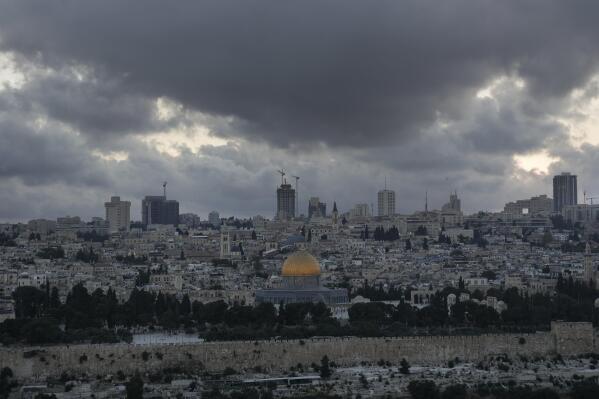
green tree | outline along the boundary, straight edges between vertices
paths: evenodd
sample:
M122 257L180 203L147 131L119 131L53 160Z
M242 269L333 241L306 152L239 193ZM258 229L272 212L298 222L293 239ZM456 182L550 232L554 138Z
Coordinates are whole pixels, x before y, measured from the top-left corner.
M401 362L400 363L400 370L399 368L400 373L404 374L405 375L410 374L410 366L408 362L405 358L402 358Z
M594 399L599 398L599 386L596 382L587 380L588 381L581 382L574 385L569 396L573 399Z
M190 299L188 294L184 294L183 298L182 298L180 310L182 315L187 316L191 311L191 304Z
M328 379L331 375L332 373L330 368L329 361L328 357L326 355L321 359L320 372L320 377L323 379Z
M42 318L40 319L33 319L24 325L21 329L20 336L24 338L27 343L32 344L38 344L59 343L63 341L63 333L56 322L49 319Z
M46 296L45 292L34 287L30 286L23 286L16 289L13 294L13 298L15 302L15 314L16 318L27 318L40 317L43 312L44 303L46 302Z
M143 399L143 387L144 383L139 374L136 373L129 381L126 385L126 399Z
M455 385L451 385L447 386L441 395L441 399L466 399L467 395L467 393L466 386L461 384L453 384Z
M59 294L57 287L53 287L51 291L50 300L50 308L56 309L60 307L61 304Z
M13 384L11 380L13 378L13 374L12 370L8 367L4 367L0 372L0 399L7 399L10 395L10 393L13 387Z
M408 386L408 390L413 399L440 399L439 390L434 382L430 380L412 380Z

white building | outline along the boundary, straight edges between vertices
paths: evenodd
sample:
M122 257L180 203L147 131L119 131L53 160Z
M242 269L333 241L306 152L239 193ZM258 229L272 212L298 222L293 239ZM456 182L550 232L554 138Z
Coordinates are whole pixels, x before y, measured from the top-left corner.
M577 204L575 205L563 205L562 210L562 216L567 220L573 223L579 222L584 224L585 223L590 223L599 221L599 204L595 204L591 205L587 204Z
M368 204L363 203L361 204L356 204L350 211L350 216L351 218L364 217L369 217L370 215L370 208Z
M130 214L131 202L127 201L121 201L119 196L112 196L110 202L105 202L106 220L109 225L109 232L113 233L121 231L129 231L130 225Z

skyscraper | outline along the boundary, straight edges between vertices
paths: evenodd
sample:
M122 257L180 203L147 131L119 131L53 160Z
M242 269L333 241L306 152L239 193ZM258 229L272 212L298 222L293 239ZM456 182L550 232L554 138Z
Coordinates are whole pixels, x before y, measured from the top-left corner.
M368 204L364 203L360 203L362 204L356 204L350 211L350 217L369 217L371 212L370 213L370 208Z
M563 171L563 174L554 176L553 181L553 209L555 213L560 213L565 205L577 205L577 176Z
M277 218L281 220L286 220L291 219L295 217L295 191L289 183L283 182L277 190Z
M146 196L142 201L142 222L144 226L153 224L170 225L179 225L179 203L175 200L167 200L165 196Z
M395 192L392 190L385 189L378 192L378 217L387 217L395 215Z
M130 212L131 202L127 201L121 201L119 196L112 196L109 202L105 203L106 218L105 218L109 225L109 232L113 233L121 231L129 231L130 227Z
M211 211L208 216L209 222L213 227L219 227L221 224L220 216L218 212L216 211Z
M308 216L309 218L316 217L326 217L326 203L320 202L319 197L311 197L309 203L308 212Z

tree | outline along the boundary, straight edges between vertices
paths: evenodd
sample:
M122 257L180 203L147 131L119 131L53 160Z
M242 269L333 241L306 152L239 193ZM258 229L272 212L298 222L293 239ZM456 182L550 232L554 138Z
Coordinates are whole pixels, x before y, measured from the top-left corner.
M429 249L428 240L425 236L423 239L423 243L422 246L423 250L427 250Z
M126 385L126 399L143 399L143 385L144 385L143 381L137 372L130 380Z
M429 380L412 380L408 386L408 390L413 399L439 399L439 391L436 385L433 381Z
M497 276L496 277L496 273L491 270L485 270L485 271L481 273L481 277L487 278L489 280L495 280Z
M180 310L182 315L187 316L191 311L191 304L190 299L188 294L184 294L183 298L182 298Z
M451 385L447 386L441 395L441 399L466 399L467 395L467 393L466 386L461 384L453 384L455 385Z
M581 382L574 385L571 391L570 395L572 399L595 399L599 397L599 385L595 382L587 380L588 381Z
M405 240L405 249L406 251L410 251L412 248L411 242L409 238Z
M9 396L13 386L11 379L13 378L13 374L12 370L8 367L4 367L0 372L0 399L7 399Z
M332 373L330 369L329 360L327 356L326 355L321 359L320 372L320 377L323 379L328 379L331 375Z
M140 270L137 276L136 275L135 283L136 287L139 287L148 284L150 279L150 274L149 270L143 271L145 270Z
M60 343L63 339L63 334L56 322L49 319L42 318L40 319L34 319L30 321L21 328L20 334L28 344L37 344Z
M257 236L255 230L252 230L251 237L252 240L257 240Z
M43 291L31 286L23 286L16 289L13 294L13 298L15 302L15 314L16 318L28 318L39 317L43 312L44 303L46 302L46 295Z
M402 358L401 362L400 363L400 368L399 370L402 374L406 375L410 373L410 366L408 362L405 358Z
M93 248L89 247L89 251L87 251L83 249L79 250L76 254L76 259L87 263L93 263L97 262L99 258L98 254L94 253Z

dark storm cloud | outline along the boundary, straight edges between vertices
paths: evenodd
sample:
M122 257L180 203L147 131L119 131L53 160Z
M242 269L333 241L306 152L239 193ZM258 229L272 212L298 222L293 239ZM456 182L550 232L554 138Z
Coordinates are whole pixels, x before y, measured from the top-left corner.
M372 203L386 176L397 191L398 209L405 213L424 208L424 192L428 190L430 207L441 207L450 191L459 190L465 210L501 209L505 202L550 191L550 178L516 168L512 155L546 151L561 158L549 172L578 171L580 181L591 182L596 173L597 147L588 145L578 149L570 145L566 128L554 121L561 116L584 119L576 113L581 105L597 96L597 86L586 82L598 68L599 2L543 0L360 1L175 1L140 0L64 1L0 0L0 51L10 51L26 81L20 86L0 89L0 221L77 213L85 217L103 215L103 203L113 193L133 202L132 218L139 218L139 201L144 195L160 193L162 180L169 180L169 196L180 200L182 212L193 211L205 216L212 209L243 216L274 214L274 189L279 180L275 170L283 167L300 178L301 209L305 212L307 199L314 194L330 204L335 199L343 212L358 202ZM153 133L192 132L198 126L234 141L226 145L204 146L197 153L180 143L177 158L165 154L139 137ZM171 120L156 119L156 98L171 99L182 105ZM116 150L129 156L122 162L103 159L98 154L108 155ZM480 87L493 86L491 98L475 98ZM573 100L567 96L573 88L583 89L580 98Z
M526 0L496 1L431 1L425 0L365 2L360 0L284 2L276 1L180 1L167 4L161 1L6 1L1 1L0 34L4 47L57 67L72 62L101 68L122 84L122 90L149 98L169 96L196 110L217 115L231 116L248 123L238 132L215 132L224 135L244 135L284 146L292 142L322 142L332 145L369 146L413 136L441 115L454 120L463 117L463 104L473 91L497 75L518 73L528 82L534 98L558 97L584 83L597 64L599 27L594 18L599 12L599 3L591 1ZM113 123L128 128L127 114L112 121L96 120L97 115L88 115L83 121L110 131ZM47 105L56 115L68 117L72 104ZM134 110L143 104L125 104Z
M138 95L133 95L122 89L122 82L108 76L98 75L93 71L82 68L65 68L55 71L36 71L33 66L34 71L20 88L8 87L0 93L0 110L5 110L10 106L12 112L29 113L35 116L40 116L69 125L74 130L84 135L96 145L104 145L105 140L112 142L128 134L144 134L158 131L186 122L183 118L160 120L157 115L156 102Z
M23 123L23 114L12 113L8 114L0 112L0 178L17 178L29 185L37 185L58 182L76 184L84 186L105 186L107 182L95 158L89 156L88 148L73 134L66 132L51 124L39 128Z
M93 134L119 134L151 130L156 129L155 108L152 102L142 97L129 95L123 91L118 81L107 79L100 80L96 78L79 80L70 73L49 76L33 80L26 85L17 95L25 101L29 101L40 106L42 111L50 117L72 125L81 132Z

